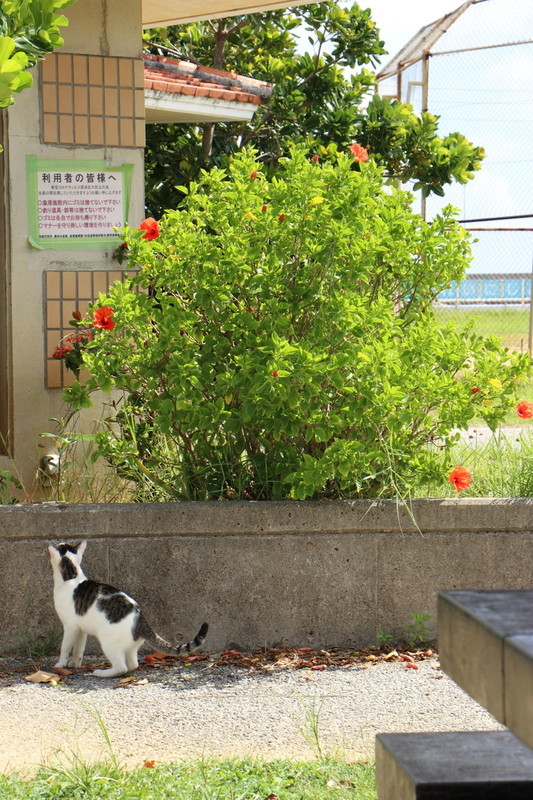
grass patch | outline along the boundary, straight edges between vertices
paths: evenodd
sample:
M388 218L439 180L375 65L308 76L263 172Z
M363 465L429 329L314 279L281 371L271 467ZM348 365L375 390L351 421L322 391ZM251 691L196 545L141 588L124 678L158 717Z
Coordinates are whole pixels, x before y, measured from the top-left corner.
M310 762L268 761L246 759L217 761L204 759L137 769L132 771L118 769L114 763L92 766L80 765L73 771L60 768L42 768L30 782L15 777L0 777L0 800L146 800L245 800L265 800L273 795L282 800L376 800L374 767L368 764L350 764L343 760L328 758Z
M452 450L452 463L466 467L471 472L473 480L469 489L461 492L461 497L533 497L533 433L527 431L518 436L507 434L500 430L491 436L486 435L482 438L476 433L470 434L473 438L467 442L458 443ZM437 484L431 486L427 486L415 493L416 498L457 496L455 490L448 484Z
M528 348L529 316L529 308L522 309L513 307L481 307L477 308L463 307L458 308L450 307L434 307L436 319L443 324L453 323L462 328L473 320L474 325L473 330L477 335L485 336L494 335L501 339L503 344L511 349L526 352Z

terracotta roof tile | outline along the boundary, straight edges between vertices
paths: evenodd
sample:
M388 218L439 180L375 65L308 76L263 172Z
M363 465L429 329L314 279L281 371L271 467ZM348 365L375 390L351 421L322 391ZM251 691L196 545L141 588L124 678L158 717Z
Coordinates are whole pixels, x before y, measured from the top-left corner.
M173 94L177 93L187 95L206 96L224 101L248 103L259 105L269 99L273 90L269 83L181 60L148 54L143 54L144 66L144 84L146 89Z

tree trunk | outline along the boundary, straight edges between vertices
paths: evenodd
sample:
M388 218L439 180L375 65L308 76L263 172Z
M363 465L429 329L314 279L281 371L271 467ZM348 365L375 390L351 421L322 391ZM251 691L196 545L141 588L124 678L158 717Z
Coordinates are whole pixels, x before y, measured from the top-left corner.
M224 48L229 34L229 29L226 29L222 20L219 19L218 28L215 34L215 48L213 62L214 69L222 69L223 65ZM201 147L202 158L206 159L211 155L212 149L212 145L215 127L215 123L205 123L203 127L202 148Z

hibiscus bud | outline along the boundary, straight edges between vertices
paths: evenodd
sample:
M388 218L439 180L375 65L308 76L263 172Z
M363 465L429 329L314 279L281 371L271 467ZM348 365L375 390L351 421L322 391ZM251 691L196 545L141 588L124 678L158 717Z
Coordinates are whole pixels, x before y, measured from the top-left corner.
M314 163L318 163L319 161L319 156L316 154L312 156L312 162Z
M81 312L77 309L72 312L72 318L77 321L81 321L82 317L82 316Z
M280 375L279 374L278 370L273 370L272 372L272 376L276 378Z
M268 205L267 204L263 204L262 208L262 212L265 213L267 211L268 207Z
M258 177L258 173L257 171L253 171L250 175L250 179L254 180Z
M481 390L477 387L473 387L475 388L472 388L471 393L474 394L478 393Z
M282 222L284 221L285 217L285 215L284 214L280 214L278 218L279 221Z

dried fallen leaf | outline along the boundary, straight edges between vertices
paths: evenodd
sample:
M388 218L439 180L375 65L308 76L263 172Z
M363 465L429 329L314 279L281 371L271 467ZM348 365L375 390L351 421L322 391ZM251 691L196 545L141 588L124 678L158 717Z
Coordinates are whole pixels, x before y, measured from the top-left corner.
M121 679L118 684L113 687L114 689L123 688L128 688L139 685L144 685L148 683L148 678L137 679L136 676L128 676Z
M57 667L52 667L52 672L57 675L66 677L71 675L74 674L73 670L65 669L67 668Z
M37 672L30 674L32 675L25 676L25 680L35 683L48 683L55 680L56 676L52 673L49 673L39 670Z
M272 793L267 798L266 796L265 800L279 800L278 796Z
M143 765L145 769L146 768L151 769L151 768L155 768L156 764L155 760L146 760Z
M308 669L317 671L319 670L323 670L327 669L327 665L323 664L316 664L318 665L313 665Z
M387 654L383 657L385 661L389 660L394 657L398 657L398 653L396 650L392 650L391 652Z
M416 664L412 662L409 662L405 663L405 668L418 669L419 669L419 665Z
M362 662L382 663L386 664L401 660L408 662L423 661L435 656L435 652L425 651L410 651L405 647L399 646L395 649L379 648L364 648L360 650L333 648L326 650L307 647L296 648L284 647L272 648L264 647L251 652L243 652L233 649L224 651L213 658L209 653L196 654L192 656L183 656L154 653L145 657L145 667L152 668L175 666L191 668L195 661L206 661L210 668L229 667L249 671L259 671L270 672L281 669L310 669L315 666L339 667L350 668L361 667Z

